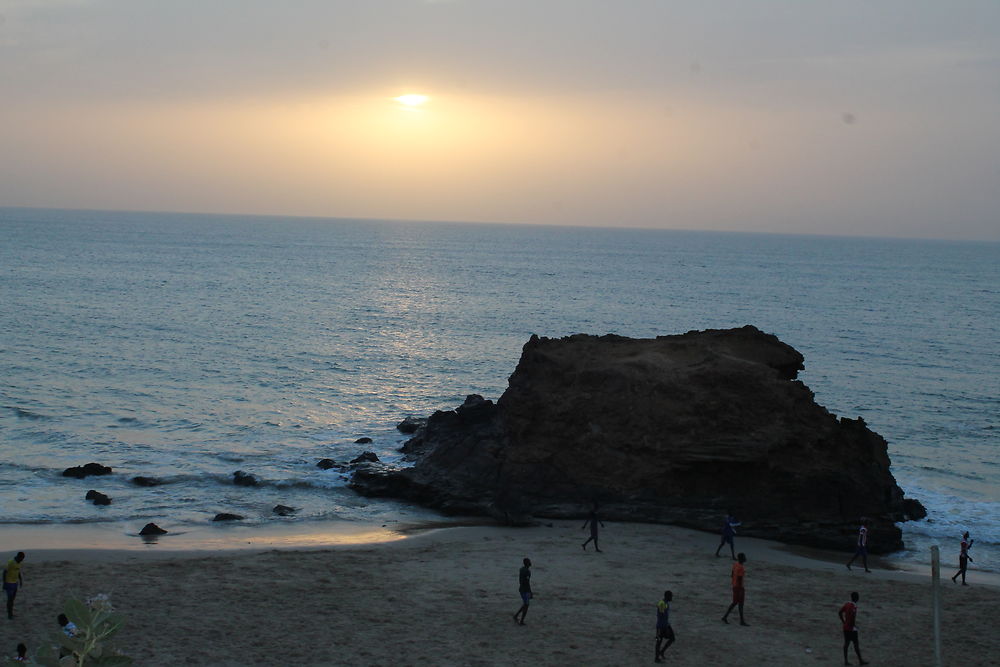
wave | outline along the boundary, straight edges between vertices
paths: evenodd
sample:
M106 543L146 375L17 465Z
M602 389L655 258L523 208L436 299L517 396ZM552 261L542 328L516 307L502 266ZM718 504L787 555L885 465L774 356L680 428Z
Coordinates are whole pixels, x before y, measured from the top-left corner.
M10 411L19 419L24 419L32 421L46 420L51 419L51 417L16 406L5 405L0 407Z

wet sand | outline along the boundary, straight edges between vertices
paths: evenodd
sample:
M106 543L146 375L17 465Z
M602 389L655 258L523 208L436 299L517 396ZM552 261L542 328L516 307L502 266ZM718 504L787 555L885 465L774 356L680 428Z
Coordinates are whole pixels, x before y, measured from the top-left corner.
M730 600L729 559L713 557L718 536L674 527L606 522L601 538L602 554L579 548L586 535L579 521L532 528L462 527L417 532L402 540L400 531L384 531L385 542L350 540L319 548L290 539L252 537L243 549L174 551L169 540L137 549L29 549L12 543L4 532L4 559L25 548L25 586L17 598L17 619L0 623L0 655L13 655L17 641L26 641L32 651L58 629L55 619L63 599L107 593L126 620L118 642L141 665L494 665L627 665L653 662L655 603L666 588L674 592L672 619L678 642L668 650L668 665L842 665L838 610L853 589L861 594L858 619L863 655L873 665L933 665L929 576L925 573L876 568L872 574L843 567L850 554L822 554L762 540L737 538L737 549L748 554L746 627L720 622ZM942 580L944 664L997 664L1000 642L994 621L1000 595L997 578L970 570L968 588ZM524 626L516 626L511 617L518 607L517 573L524 556L532 558L534 598ZM943 575L950 577L956 567L944 553Z

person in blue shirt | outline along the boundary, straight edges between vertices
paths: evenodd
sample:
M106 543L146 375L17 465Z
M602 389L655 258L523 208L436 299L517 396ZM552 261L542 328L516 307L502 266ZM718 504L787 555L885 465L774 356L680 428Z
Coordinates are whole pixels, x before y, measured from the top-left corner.
M734 545L735 528L742 524L729 512L726 518L722 529L720 542L715 554L716 558L720 556L720 551L724 544L728 543L730 547L732 559L736 561L736 555Z

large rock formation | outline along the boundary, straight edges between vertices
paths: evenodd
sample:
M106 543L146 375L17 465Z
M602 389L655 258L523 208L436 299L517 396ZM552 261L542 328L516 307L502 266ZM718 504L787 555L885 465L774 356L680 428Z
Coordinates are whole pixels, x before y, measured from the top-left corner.
M803 366L803 355L774 337L749 326L740 329L703 331L651 339L579 335L558 339L532 337L524 346L521 359L497 405L473 395L458 410L434 413L403 449L418 460L410 469L371 464L356 471L352 486L361 493L405 498L452 513L490 514L515 523L534 517L582 517L592 502L600 502L602 518L670 523L716 531L728 510L744 521L740 534L824 547L851 548L860 516L873 520L871 550L877 553L901 548L900 530L893 523L905 519L903 493L892 476L885 440L859 419L838 418L816 403L811 390L795 378Z

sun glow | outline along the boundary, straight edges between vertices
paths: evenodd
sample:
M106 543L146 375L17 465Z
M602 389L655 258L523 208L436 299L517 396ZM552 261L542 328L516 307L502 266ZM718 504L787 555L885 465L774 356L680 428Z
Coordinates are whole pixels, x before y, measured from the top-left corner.
M424 104L429 100L428 96L419 94L407 94L394 98L394 99L405 107L411 108L415 108Z

